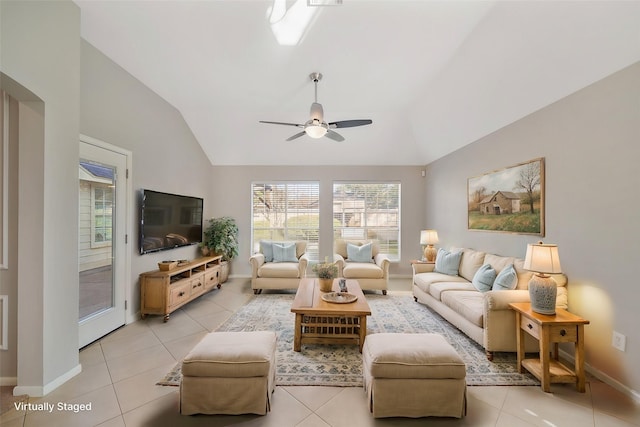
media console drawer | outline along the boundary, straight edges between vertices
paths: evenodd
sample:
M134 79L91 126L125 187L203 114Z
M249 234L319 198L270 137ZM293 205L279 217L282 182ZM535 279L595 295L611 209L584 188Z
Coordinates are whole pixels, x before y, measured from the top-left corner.
M156 270L140 274L141 306L141 315L143 319L149 314L155 314L164 315L164 322L168 321L171 313L185 304L215 288L221 288L219 279L221 264L221 256L200 258L170 270L164 271Z

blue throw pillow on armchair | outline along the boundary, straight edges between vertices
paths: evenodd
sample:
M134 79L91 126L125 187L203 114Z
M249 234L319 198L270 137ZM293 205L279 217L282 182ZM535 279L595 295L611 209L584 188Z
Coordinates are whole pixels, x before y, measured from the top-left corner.
M291 243L284 242L280 243L273 243L273 262L298 262L296 255L296 246L295 242Z
M260 246L260 252L264 255L265 261L266 262L272 262L273 260L273 241L262 240L259 242Z
M461 258L463 251L451 252L439 247L437 254L435 264L434 271L439 273L448 275L457 276L459 271L459 266Z
M359 246L351 243L347 243L347 261L354 262L366 262L371 263L373 262L372 255L372 242Z

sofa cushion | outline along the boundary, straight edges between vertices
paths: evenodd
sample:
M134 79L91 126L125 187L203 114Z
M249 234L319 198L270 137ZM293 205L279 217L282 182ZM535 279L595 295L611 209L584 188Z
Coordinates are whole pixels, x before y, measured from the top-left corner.
M476 291L472 284L466 281L461 281L459 282L440 282L432 283L430 287L428 293L436 299L440 300L443 292L452 291Z
M371 263L357 263L353 262L351 263L347 263L343 268L343 276L348 279L351 278L355 279L362 278L379 279L384 277L384 271L378 265Z
M347 243L347 262L356 262L371 263L373 262L372 253L372 244L370 241L369 243L359 246L351 243Z
M492 289L493 283L496 278L497 274L494 268L489 264L483 264L477 271L472 280L472 284L478 291L482 292L486 292Z
M270 262L262 265L258 270L258 277L267 278L299 278L299 263L287 262Z
M464 278L457 276L451 276L440 273L432 272L428 272L424 273L419 273L413 276L413 280L415 285L419 288L426 293L429 293L431 284L441 282L468 282Z
M524 263L524 259L516 259L514 263L515 268L518 276L518 281L515 289L524 290L528 290L528 283L531 278L533 273L523 268Z
M492 290L512 290L516 288L518 281L517 273L513 264L511 264L504 268L497 276L493 284Z
M513 257L507 257L486 253L484 263L488 263L495 269L498 274L505 268L510 265L515 263L517 259Z
M482 328L483 326L483 318L484 296L481 292L474 291L448 291L442 293L442 302L461 316L468 320L472 323Z
M280 262L298 262L298 258L296 256L296 244L293 242L274 242L272 246L273 254L273 262L279 263Z
M466 247L463 251L459 267L459 275L467 280L471 282L475 274L482 265L484 264L485 252L478 251L471 249L466 249Z
M440 273L454 276L458 276L460 262L462 255L463 251L457 251L451 252L444 249L440 248L437 253L434 271Z

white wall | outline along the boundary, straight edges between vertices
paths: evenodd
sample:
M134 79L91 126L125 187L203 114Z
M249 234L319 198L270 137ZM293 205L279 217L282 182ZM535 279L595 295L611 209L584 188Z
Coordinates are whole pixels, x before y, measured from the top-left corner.
M203 197L207 216L212 216L210 164L178 111L80 38L80 16L78 7L70 1L42 2L24 2L2 1L0 5L2 68L1 87L18 100L20 136L11 155L10 220L16 231L10 234L10 270L0 272L0 292L10 295L10 349L0 355L0 381L18 378L18 392L34 395L45 394L79 371L78 356L78 149L80 132L133 152L133 191L145 188ZM157 262L168 257L175 259L193 258L199 255L195 246L142 256L138 255L137 227L134 223L130 240L132 265L127 297L129 301L128 319L132 321L139 310L139 273L157 268ZM139 215L129 212L136 222Z
M251 251L251 183L255 181L320 181L320 257L333 255L332 190L334 181L399 181L401 185L401 262L391 264L390 275L411 275L410 259L420 258L422 252L419 243L420 230L429 226L424 220L424 194L425 178L420 174L424 168L417 166L253 166L214 166L211 178L214 190L213 205L214 217L229 216L235 218L239 228L239 256L233 261L231 274L235 276L250 276L251 270L248 261Z
M78 341L77 204L77 177L79 117L80 27L79 10L72 2L25 2L3 1L1 5L1 72L10 78L2 81L2 87L19 101L19 173L17 187L20 195L18 213L20 219L18 229L20 245L18 249L17 283L11 283L18 291L17 305L10 308L17 311L18 335L17 346L18 364L17 368L19 391L35 395L42 394L79 372L77 345ZM10 375L2 365L3 375Z
M586 362L622 387L640 396L640 371L636 368L640 356L640 331L638 327L637 295L638 279L637 267L640 253L640 233L638 183L637 171L640 154L640 62L608 77L427 166L426 215L429 224L438 230L442 246L466 246L505 255L525 256L526 244L537 241L539 237L467 230L467 178L539 157L546 157L546 243L558 243L562 268L569 278L569 310L591 321L586 330ZM627 350L623 353L611 347L612 329L627 335Z
M80 129L83 134L131 151L133 160L132 174L134 197L132 234L129 238L132 263L130 282L127 292L128 306L128 321L134 321L140 305L139 273L157 269L157 262L167 259L190 259L200 256L197 246L192 246L139 256L138 233L140 189L150 189L165 192L204 198L204 208L205 218L212 215L214 210L213 195L214 180L211 175L212 166L180 114L176 109L116 64L86 41L81 40L81 58Z

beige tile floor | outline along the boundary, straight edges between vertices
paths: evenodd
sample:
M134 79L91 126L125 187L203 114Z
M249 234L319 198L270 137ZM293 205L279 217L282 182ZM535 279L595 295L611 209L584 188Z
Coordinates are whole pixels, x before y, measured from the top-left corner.
M572 385L553 384L551 393L543 393L539 387L468 387L468 415L462 419L410 419L396 418L375 420L368 411L364 391L360 388L312 387L277 387L273 397L272 411L265 416L180 416L178 388L155 385L198 341L201 337L221 324L252 295L247 279L232 279L219 290L215 290L174 313L168 323L162 323L162 316L152 316L121 328L81 351L82 373L43 398L32 398L30 403L49 403L91 404L91 410L77 413L55 410L51 413L11 410L0 417L0 425L8 427L19 426L105 426L211 426L312 427L409 426L428 425L432 426L559 427L617 427L640 426L640 407L622 393L595 379L589 377L586 393L578 393ZM396 279L389 284L393 291L407 291L410 287L410 279Z

